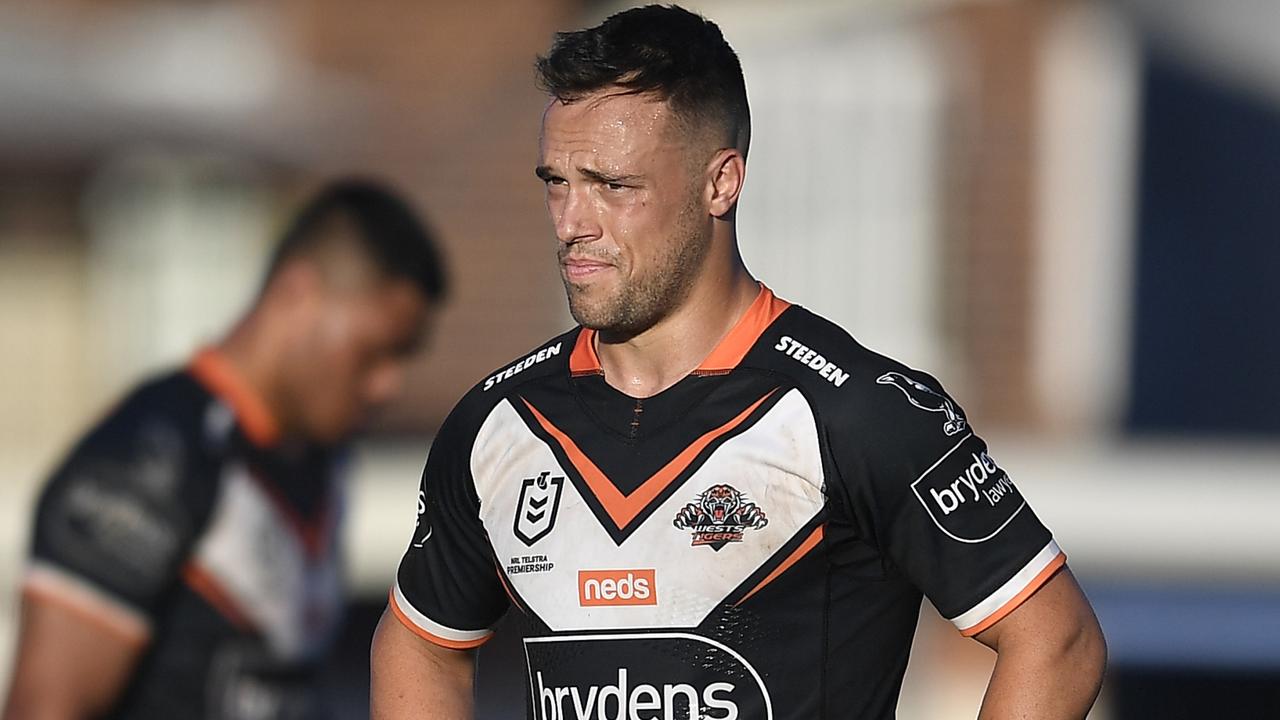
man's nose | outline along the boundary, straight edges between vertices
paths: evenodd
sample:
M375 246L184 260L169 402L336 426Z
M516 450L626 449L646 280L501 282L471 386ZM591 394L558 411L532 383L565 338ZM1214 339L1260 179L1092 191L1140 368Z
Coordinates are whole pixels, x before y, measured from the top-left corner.
M555 228L557 237L561 243L572 244L596 239L600 236L601 228L594 204L591 200L589 186L581 185L568 189L559 205L555 220Z

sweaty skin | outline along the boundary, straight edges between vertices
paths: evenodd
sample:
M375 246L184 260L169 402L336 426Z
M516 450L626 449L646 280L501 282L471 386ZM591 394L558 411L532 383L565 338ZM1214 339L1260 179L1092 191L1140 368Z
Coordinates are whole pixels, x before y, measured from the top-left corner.
M665 389L692 370L719 341L755 298L759 287L740 261L732 217L745 175L745 161L737 149L716 147L705 134L689 134L664 102L648 96L603 92L569 103L553 100L544 112L538 175L546 184L547 208L560 244L558 254L571 312L581 324L601 331L599 351L608 383L630 396L645 397Z

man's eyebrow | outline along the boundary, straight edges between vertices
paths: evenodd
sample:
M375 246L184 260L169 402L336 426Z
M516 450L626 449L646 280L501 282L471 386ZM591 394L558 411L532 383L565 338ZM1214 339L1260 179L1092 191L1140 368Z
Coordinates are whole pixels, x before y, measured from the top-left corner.
M640 179L640 175L633 174L611 173L601 171L586 169L580 169L579 172L589 179L599 183L624 183L633 182Z
M626 183L638 181L642 176L634 174L612 173L603 171L581 168L577 171L589 180L599 183L609 184L614 183ZM546 181L560 177L550 166L540 165L535 168L535 174L539 179Z

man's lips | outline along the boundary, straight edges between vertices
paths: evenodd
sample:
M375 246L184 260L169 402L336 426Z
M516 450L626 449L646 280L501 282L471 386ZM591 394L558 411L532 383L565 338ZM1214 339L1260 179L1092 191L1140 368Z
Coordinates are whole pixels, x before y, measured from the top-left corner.
M612 263L586 258L567 258L560 260L565 277L570 280L577 281L586 280L600 273L613 267Z

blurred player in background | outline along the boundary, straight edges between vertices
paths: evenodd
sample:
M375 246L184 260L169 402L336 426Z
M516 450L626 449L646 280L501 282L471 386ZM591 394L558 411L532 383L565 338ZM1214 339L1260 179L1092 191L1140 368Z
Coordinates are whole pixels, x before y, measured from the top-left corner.
M265 720L323 717L315 696L315 680L344 614L338 550L343 491L339 468L341 442L362 423L368 411L397 394L406 362L425 337L432 311L445 295L445 275L433 238L406 203L379 184L349 180L328 185L297 215L275 250L263 287L251 308L221 342L198 351L186 367L141 384L81 440L44 488L38 506L29 568L25 576L18 656L4 720L70 720L83 718Z
M749 109L739 60L713 23L677 7L648 6L623 12L588 30L561 34L537 70L551 98L543 117L539 164L571 312L580 325L488 377L459 402L432 445L422 483L419 524L373 644L373 708L375 720L472 717L473 652L508 607L522 610L533 626L524 644L531 718L697 718L701 720L892 719L923 596L958 627L999 653L981 712L985 718L1081 718L1089 710L1101 682L1105 653L1101 631L1057 544L936 379L860 346L842 328L775 296L748 273L737 248L735 219L750 137Z

